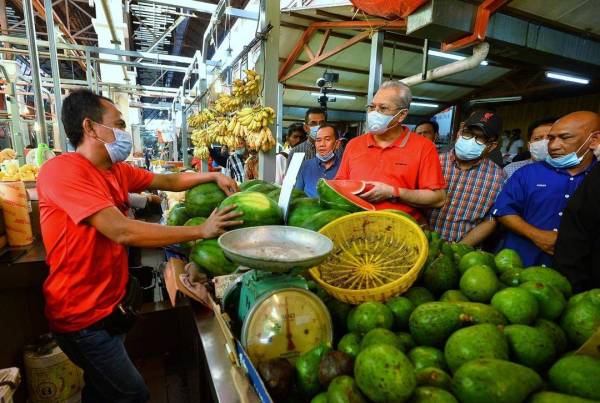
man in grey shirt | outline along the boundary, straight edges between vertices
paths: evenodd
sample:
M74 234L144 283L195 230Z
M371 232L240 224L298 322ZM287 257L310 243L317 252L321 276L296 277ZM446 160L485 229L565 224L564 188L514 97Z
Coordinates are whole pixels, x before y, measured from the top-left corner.
M301 152L305 153L304 160L308 160L314 158L316 154L315 141L317 132L320 127L326 124L326 112L321 108L309 108L305 115L304 129L308 136L307 140L292 148L289 153L287 160L287 166L289 166L293 155L297 152Z

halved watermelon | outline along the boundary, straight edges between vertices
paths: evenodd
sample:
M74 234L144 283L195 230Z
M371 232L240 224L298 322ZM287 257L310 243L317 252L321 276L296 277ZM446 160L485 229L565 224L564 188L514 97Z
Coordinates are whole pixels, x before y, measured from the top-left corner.
M358 196L359 195L369 191L373 186L362 181L350 180L327 180L321 178L317 185L317 191L319 195L321 205L329 209L342 210L350 212L357 212L367 210L375 210L375 206Z

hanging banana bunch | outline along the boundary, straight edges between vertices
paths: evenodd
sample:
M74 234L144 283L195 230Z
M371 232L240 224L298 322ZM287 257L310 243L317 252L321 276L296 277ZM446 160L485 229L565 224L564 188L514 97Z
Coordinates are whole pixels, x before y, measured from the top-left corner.
M251 102L255 100L260 93L261 87L261 77L256 71L252 70L244 70L246 77L245 79L236 79L232 84L232 95L246 102Z
M215 119L215 114L212 110L208 109L203 109L202 111L196 114L189 117L188 120L188 126L194 128L199 128Z
M242 101L239 97L233 96L226 94L221 94L214 103L213 107L214 107L215 111L222 115L227 114L235 111L242 105Z

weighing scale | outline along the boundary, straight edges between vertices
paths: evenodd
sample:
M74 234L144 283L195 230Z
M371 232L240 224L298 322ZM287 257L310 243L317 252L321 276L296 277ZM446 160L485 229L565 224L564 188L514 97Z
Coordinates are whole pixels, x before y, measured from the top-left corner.
M263 226L232 230L222 235L218 241L226 256L235 263L250 269L228 291L223 299L228 308L237 303L235 311L241 327L241 343L255 365L262 361L278 357L286 358L292 361L301 354L324 342L332 343L333 330L329 312L319 297L308 290L307 281L299 273L321 263L331 252L333 245L330 239L318 233L301 228L282 226Z

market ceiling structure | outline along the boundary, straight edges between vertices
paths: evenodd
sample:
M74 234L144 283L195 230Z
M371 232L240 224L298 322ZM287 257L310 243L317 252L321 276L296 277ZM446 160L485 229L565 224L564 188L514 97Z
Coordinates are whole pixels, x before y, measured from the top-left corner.
M472 70L415 86L412 91L417 100L438 106L416 106L410 109L413 115L430 115L454 103L474 99L516 95L531 99L596 92L600 92L600 27L597 23L599 6L598 0L562 0L549 7L545 0L514 0L508 2L491 18L487 34L490 47L487 63ZM130 0L123 3L129 34L125 49L189 57L202 48L203 37L212 17L211 12L202 12L223 1L149 0ZM350 96L356 99L339 98L329 106L332 110L362 112L366 101L370 65L371 39L363 38L352 46L290 78L285 81L284 104L291 110L317 105L315 81L326 71L340 73L340 81L334 86L337 94ZM468 34L471 28L473 11L481 1L432 0L430 4L452 7L452 13L445 18L436 17L433 26L409 33L396 30L385 33L382 60L384 78L399 79L419 73L422 68L424 36L430 36L430 50L440 50L442 40L435 35ZM304 31L314 22L375 19L357 12L347 0L282 0L280 55L280 62L283 63ZM86 0L55 0L53 8L56 26L65 42L93 46L98 39L91 23L100 1ZM137 70L137 85L176 88L181 85L184 73L167 69L169 63L157 60L152 68L126 66L130 70ZM7 33L13 36L25 35L22 2L17 0L0 0L0 6L6 1ZM211 45L206 55L209 60L216 46L222 42L236 18L231 16L219 20L210 35ZM590 85L583 86L548 79L543 72L553 70L590 78ZM79 61L61 61L61 78L85 79L85 65ZM335 48L357 33L351 29L333 29L328 34L327 49ZM47 38L42 0L32 0L37 15L37 31L41 39ZM430 53L427 68L434 68L453 61ZM145 105L170 103L173 98L143 97L139 101ZM324 31L313 36L308 45L314 54L322 42ZM226 5L243 10L249 0L229 0ZM145 118L165 115L165 110L145 108ZM310 53L304 51L293 67L310 60ZM41 69L50 74L50 63L42 56ZM471 49L465 49L457 53L469 57ZM129 62L140 62L134 58L129 58ZM535 37L532 29L538 30Z

